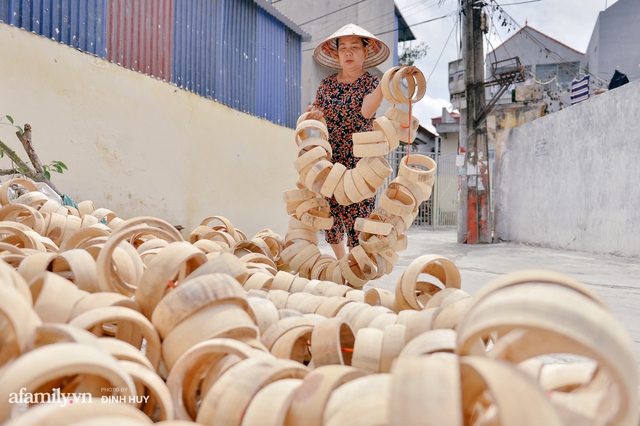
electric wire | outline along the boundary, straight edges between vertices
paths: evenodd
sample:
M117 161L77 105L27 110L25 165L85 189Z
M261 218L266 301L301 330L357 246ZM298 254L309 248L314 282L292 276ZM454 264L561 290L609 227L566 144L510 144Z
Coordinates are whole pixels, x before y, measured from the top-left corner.
M523 4L536 2L543 1L541 0L529 0L527 1L518 2L514 3L509 3L501 5L504 6L502 7L507 6L518 5Z
M567 64L571 64L572 63L561 56L561 55L547 47L544 43L540 41L524 27L523 27L509 14L502 7L496 0L490 0L499 9L501 14L510 20L513 25L521 31L544 51L546 54L559 61L558 66L565 69L571 74L575 73L575 69L572 65L570 68ZM585 68L578 66L578 72L591 75L602 84L607 84L607 81L591 73Z
M382 35L407 29L411 29L415 26L430 22L433 20L422 21L415 24L409 24L405 27L399 28L393 28L389 30L382 30L390 25L395 25L396 21L396 16L392 16L381 22L380 17L376 17L363 21L359 21L359 26L365 26L372 22L376 22L375 28L370 28L369 31L376 35ZM407 12L412 10L413 7L424 6L424 8L412 13L414 15L433 7L440 5L440 1L436 0L438 3L426 4L422 1L420 1L413 3L408 6L408 11L406 8L400 11L406 14ZM353 11L342 17L342 20L347 20L351 18L355 18L359 11L361 11L363 7L366 8L370 7L377 2L369 1L358 10ZM318 34L323 32L325 30L331 28L334 24L332 23L322 28L315 29L314 33ZM304 25L318 20L335 12L335 11L318 17L299 25ZM307 48L302 51L309 51L313 49ZM355 4L353 4L341 9L345 9ZM360 3L367 0L361 0L357 3Z
M359 1L335 10L315 18L309 21L297 25L302 26L318 20L336 13L346 9L368 0L359 0Z
M379 32L375 35L382 35L404 29L416 27L416 26L431 22L446 18L452 15L449 12L448 14L416 23L415 24L407 25L407 27L390 30L389 31ZM308 51L314 50L316 48L314 47L306 49L303 49L303 52Z
M457 22L455 22L445 42L436 62L431 72L427 78L426 81L428 83L440 60L446 48L453 33L457 26Z

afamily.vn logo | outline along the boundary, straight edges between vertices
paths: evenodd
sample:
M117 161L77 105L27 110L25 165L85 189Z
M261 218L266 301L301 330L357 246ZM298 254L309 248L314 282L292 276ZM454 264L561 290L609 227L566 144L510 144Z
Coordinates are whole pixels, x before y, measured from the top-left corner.
M63 407L68 404L79 403L92 403L92 394L88 393L61 393L59 388L53 389L53 393L45 393L41 392L35 393L27 392L27 388L22 387L19 392L15 392L9 393L9 403L14 404L27 405L43 403L56 403Z

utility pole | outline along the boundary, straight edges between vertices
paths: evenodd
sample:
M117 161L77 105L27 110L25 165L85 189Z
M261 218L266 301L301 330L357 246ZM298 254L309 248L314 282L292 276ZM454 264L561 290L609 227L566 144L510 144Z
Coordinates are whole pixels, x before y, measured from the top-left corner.
M458 242L471 244L491 242L490 199L488 145L486 127L484 121L476 122L485 105L484 59L482 20L482 7L485 2L478 0L460 0L463 13L463 57L465 62L466 110L461 113L460 155L464 155L464 162L460 170L460 193L458 217Z

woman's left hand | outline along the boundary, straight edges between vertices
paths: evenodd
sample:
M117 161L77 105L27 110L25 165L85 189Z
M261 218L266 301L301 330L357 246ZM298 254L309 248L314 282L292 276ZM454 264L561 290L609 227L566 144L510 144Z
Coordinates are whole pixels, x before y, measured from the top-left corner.
M309 106L306 110L309 114L307 115L307 119L320 120L324 119L323 118L323 114L322 110Z
M406 76L409 75L415 75L420 73L421 71L415 66L414 65L408 66L407 67L406 64L402 66L406 66L405 70L403 70L403 74Z

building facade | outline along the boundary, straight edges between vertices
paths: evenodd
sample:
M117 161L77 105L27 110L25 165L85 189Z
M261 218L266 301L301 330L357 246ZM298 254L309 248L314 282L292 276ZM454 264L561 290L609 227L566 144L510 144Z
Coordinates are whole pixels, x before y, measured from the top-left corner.
M640 2L636 0L620 0L599 14L587 49L585 66L590 74L594 77L591 82L592 89L601 88L606 88L615 70L625 74L631 81L640 79L640 48L638 44L640 37Z
M585 55L561 42L550 37L531 27L526 25L495 49L486 55L486 79L491 79L494 74L500 72L502 63L509 67L508 59L517 57L524 68L524 75L525 81L509 88L499 99L498 104L505 104L515 102L515 94L512 90L517 86L526 86L540 85L543 99L546 104L548 113L557 111L570 105L570 95L571 83L576 77L580 76L585 64ZM488 102L498 92L498 86L491 86L486 89L486 98Z
M456 112L451 112L444 108L442 110L442 115L439 117L432 118L432 124L435 128L438 135L439 135L437 152L457 153L459 148L460 118L460 114Z

